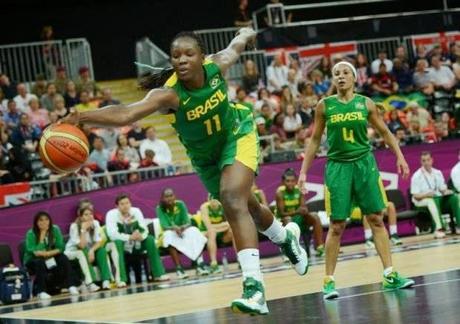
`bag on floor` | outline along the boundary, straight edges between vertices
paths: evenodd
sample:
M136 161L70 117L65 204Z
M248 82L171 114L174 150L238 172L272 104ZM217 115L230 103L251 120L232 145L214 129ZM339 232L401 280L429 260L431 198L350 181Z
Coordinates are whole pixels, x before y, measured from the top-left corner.
M16 267L6 267L0 269L0 301L5 304L20 303L29 300L30 296L30 292L29 277L27 271L24 269Z

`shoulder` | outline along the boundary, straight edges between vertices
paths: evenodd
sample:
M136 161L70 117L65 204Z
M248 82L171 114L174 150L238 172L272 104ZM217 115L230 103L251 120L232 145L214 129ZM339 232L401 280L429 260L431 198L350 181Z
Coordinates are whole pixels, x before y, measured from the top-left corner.
M443 176L443 174L441 170L433 168L433 173L437 175L438 176Z
M286 187L283 185L282 185L278 187L276 191L277 195L278 193L282 193L285 191Z
M54 224L53 227L53 229L52 229L54 233L59 233L60 235L61 231L60 229L59 226Z
M118 216L118 210L119 209L115 208L110 210L106 213L106 217L109 218L110 216L110 218Z
M131 207L131 212L134 213L138 214L142 214L142 210L141 212L140 208L136 207Z
M176 200L176 204L180 206L186 206L185 202L181 200Z
M32 230L34 229L29 229L26 233L26 237L34 237L35 235L34 231Z
M421 168L417 169L414 173L413 172L412 179L415 179L421 176L422 174Z

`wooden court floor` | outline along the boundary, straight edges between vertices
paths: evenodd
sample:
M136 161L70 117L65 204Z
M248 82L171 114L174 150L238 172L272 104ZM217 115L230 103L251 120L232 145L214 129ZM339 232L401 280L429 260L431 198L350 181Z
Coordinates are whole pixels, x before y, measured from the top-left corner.
M115 293L97 293L81 297L79 302L70 302L68 297L61 297L63 305L33 308L39 302L31 303L33 309L27 310L0 307L0 318L107 323L127 323L151 320L157 318L227 307L232 299L238 297L241 292L241 278L232 278L203 283L149 291L128 295L125 290L119 290ZM393 255L394 268L405 276L418 276L460 268L460 236L452 236L443 241L433 240L431 235L403 238L404 248L395 248ZM348 260L342 260L338 264L335 276L338 288L343 288L380 282L382 273L380 261L374 250L368 251L362 244L341 248L341 257ZM324 266L320 260L320 264L312 265L307 275L300 277L291 269L269 272L264 273L267 297L271 300L312 293L321 291ZM283 265L280 256L263 260L264 270ZM236 264L231 264L231 270L236 271Z

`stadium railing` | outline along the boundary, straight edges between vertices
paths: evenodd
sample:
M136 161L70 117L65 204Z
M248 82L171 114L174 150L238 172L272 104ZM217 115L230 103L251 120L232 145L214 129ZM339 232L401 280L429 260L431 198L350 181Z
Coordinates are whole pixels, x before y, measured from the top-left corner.
M137 72L138 76L142 76L142 75L151 71L151 69L147 66L158 68L165 68L170 66L169 59L169 55L167 54L151 41L148 37L145 37L138 41L137 41L135 46L136 60L139 63L143 65L137 65Z

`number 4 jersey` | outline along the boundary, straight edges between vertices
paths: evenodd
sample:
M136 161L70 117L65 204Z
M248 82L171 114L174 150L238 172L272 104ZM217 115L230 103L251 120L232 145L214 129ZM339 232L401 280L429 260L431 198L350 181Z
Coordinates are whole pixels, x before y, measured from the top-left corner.
M339 101L336 95L328 97L324 99L325 108L324 112L326 121L327 133L327 139L329 147L328 154L328 159L345 162L354 161L359 159L366 155L370 150L370 144L367 136L368 114L368 110L366 104L367 97L357 94L355 94L352 100L346 103Z

